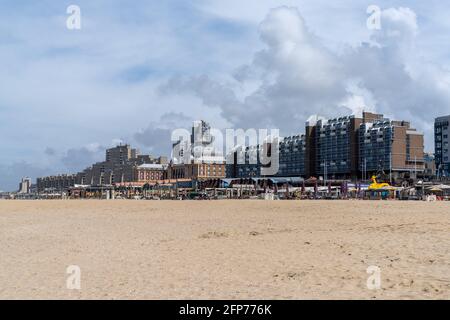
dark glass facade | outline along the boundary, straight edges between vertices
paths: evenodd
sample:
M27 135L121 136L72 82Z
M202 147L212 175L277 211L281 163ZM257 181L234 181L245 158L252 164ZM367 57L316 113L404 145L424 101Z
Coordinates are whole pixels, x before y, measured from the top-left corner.
M282 177L290 177L305 176L305 165L306 145L305 136L300 135L285 138L280 142L279 153L279 171L277 176Z
M437 175L441 177L443 176L448 177L450 176L450 165L449 142L449 130L450 116L445 117L440 117L435 120L435 159L436 165Z
M316 161L315 166L316 174L330 176L337 175L341 176L348 175L352 172L352 158L354 155L352 151L352 138L353 126L352 121L355 118L351 116L324 121L318 121L315 129L316 145Z
M372 123L363 123L360 128L359 132L360 152L359 165L360 163L360 171L364 173L367 172L376 172L379 170L390 170L392 165L391 161L392 145L395 127L391 124L389 120L385 120L383 121L379 121Z

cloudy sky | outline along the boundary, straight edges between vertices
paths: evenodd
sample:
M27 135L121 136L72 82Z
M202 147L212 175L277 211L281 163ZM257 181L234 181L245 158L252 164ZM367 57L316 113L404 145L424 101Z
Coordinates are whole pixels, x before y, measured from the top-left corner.
M390 117L411 120L415 126L426 134L426 149L433 152L432 125L434 117L450 113L450 7L442 1L392 1L256 0L136 0L132 1L118 0L2 0L0 6L0 190L16 190L20 177L75 172L104 157L104 149L122 141L136 145L144 152L156 155L169 153L171 129L186 127L195 119L205 119L218 128L279 128L283 135L303 133L305 121L313 114L331 117L352 113L358 114L363 109L381 112ZM81 30L70 30L66 28L67 7L73 3L81 8ZM380 30L369 30L367 8L374 4L382 9Z

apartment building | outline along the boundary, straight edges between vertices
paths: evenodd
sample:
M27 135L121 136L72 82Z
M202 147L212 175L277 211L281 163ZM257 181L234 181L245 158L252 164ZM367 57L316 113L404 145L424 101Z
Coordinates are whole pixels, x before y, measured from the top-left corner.
M164 180L168 178L168 170L169 164L143 164L134 168L134 175L133 182L152 182L157 181Z
M435 119L434 129L435 141L435 159L437 174L440 177L450 177L450 164L449 141L450 130L449 132L450 115L448 116L440 117Z
M279 146L279 170L277 176L280 177L296 177L305 176L306 172L306 161L305 163L306 155L306 135L297 135L284 138L280 141Z
M380 171L388 171L394 177L402 175L416 177L425 171L424 148L424 137L406 121L393 121L380 114L364 112L362 117L349 116L326 120L317 117L307 122L305 134L292 136L281 139L275 147L268 143L267 155L273 159L272 151L278 153L278 172L270 176L276 177L322 177L327 180L334 179L348 179L367 178ZM211 128L205 121L196 121L192 129L192 136L174 144L179 147L174 151L172 160L169 165L167 157L154 158L148 155L140 155L138 150L128 145L121 145L107 150L105 161L97 163L75 175L38 178L38 189L42 191L51 188L58 190L78 184L83 185L110 185L117 183L154 181L166 179L186 179L201 180L227 178L241 178L262 177L266 167L272 167L273 163L263 165L261 159L263 149L261 145L237 148L227 156L226 164L220 150L215 150L214 139L211 134ZM448 117L436 119L436 167L444 172L449 169L448 154Z
M278 172L273 176L280 177L297 177L305 175L306 140L304 135L297 135L283 138L278 142ZM263 168L271 165L271 163L263 165L260 157L263 151L262 146L258 145L257 146L239 147L235 149L232 153L227 156L227 178L242 178L261 177L263 172ZM271 155L271 149L269 143L267 152Z
M396 177L408 173L410 177L417 177L418 173L423 174L425 170L424 147L424 136L411 127L410 123L405 121L393 121L383 118L380 114L378 119L369 121L364 121L360 128L359 135L360 152L359 161L360 168L363 178L368 178L372 175L380 171L388 172Z
M358 155L359 151L358 136L358 130L363 120L354 116L348 116L329 120L318 120L315 126L315 157L314 161L315 171L315 175L323 176L327 179L354 178L358 176Z
M136 159L139 154L139 150L131 148L132 147L128 144L124 145L120 145L110 149L106 150L106 162L118 165L121 165L126 163L131 159Z
M306 124L305 134L285 138L280 141L279 148L279 173L274 176L285 177L294 177L298 176L308 178L313 176L328 179L346 179L369 178L380 171L389 171L394 178L401 175L413 177L423 173L425 169L424 156L424 139L423 134L418 132L406 121L392 121L379 114L364 112L362 117L348 116L328 120L313 116ZM248 147L243 149L235 150L227 159L227 178L246 178L254 176L261 176L261 165L258 157L260 150L256 147ZM250 158L258 161L249 162ZM238 163L238 159L246 161Z
M168 162L167 157L154 158L148 155L137 155L137 152L127 146L118 146L118 147L106 150L106 161L97 163L86 169L77 175L78 176L77 183L83 185L111 185L115 183L133 182L141 176L141 172L145 176L159 176L160 167L157 165L164 165L167 170ZM150 165L156 165L155 167L151 167Z
M205 162L201 163L174 164L169 166L169 172L168 179L187 179L198 180L215 179L226 178L226 168L225 163L206 163Z
M149 181L158 180L167 176L168 161L167 157L154 158L149 155L140 155L138 149L133 149L128 145L120 145L106 150L105 161L96 163L82 171L73 175L63 175L39 178L38 177L37 184L39 192L47 190L65 190L76 185L91 185L95 186L106 185L111 185L115 183L119 183L141 181Z
M262 147L259 145L254 146L239 146L231 153L227 156L226 173L226 177L231 178L241 178L260 177L262 174L262 165L260 159L260 155L262 151Z
M72 175L62 175L43 177L37 179L37 190L39 193L46 192L62 192L72 187L76 184L77 175Z

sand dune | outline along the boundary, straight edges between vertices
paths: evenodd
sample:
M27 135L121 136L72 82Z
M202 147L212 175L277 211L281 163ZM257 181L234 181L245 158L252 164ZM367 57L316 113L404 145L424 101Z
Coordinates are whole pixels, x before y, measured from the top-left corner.
M7 299L63 298L68 299L343 299L450 299L450 203L345 201L339 202L249 201L186 202L142 201L0 201L0 298ZM68 290L66 268L75 264L81 268L81 290ZM369 290L366 284L368 266L381 267L381 290Z

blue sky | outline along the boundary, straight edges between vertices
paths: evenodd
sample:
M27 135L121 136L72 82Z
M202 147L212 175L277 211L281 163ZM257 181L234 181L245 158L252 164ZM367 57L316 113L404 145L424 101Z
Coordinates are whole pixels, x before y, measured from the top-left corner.
M303 133L306 119L313 113L329 117L358 111L358 105L400 119L408 119L427 136L427 150L432 151L432 118L450 112L450 46L448 42L450 31L450 7L440 1L304 1L252 0L137 1L101 0L97 1L5 0L0 3L0 135L1 139L0 168L0 190L14 190L21 177L74 172L103 157L104 149L120 140L136 145L144 152L156 155L168 152L170 145L168 132L175 127L188 126L193 119L206 119L218 128L245 128L278 127L283 134ZM66 7L75 3L81 8L82 30L66 29ZM381 31L367 30L367 6L377 4L383 11Z

